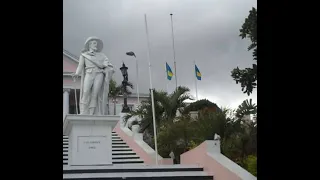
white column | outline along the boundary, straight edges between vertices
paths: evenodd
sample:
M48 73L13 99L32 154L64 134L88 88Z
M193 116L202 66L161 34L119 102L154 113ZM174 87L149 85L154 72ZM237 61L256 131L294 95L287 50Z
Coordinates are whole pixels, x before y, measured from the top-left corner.
M65 115L69 114L69 95L70 89L68 88L64 88L63 91L63 120L65 117Z

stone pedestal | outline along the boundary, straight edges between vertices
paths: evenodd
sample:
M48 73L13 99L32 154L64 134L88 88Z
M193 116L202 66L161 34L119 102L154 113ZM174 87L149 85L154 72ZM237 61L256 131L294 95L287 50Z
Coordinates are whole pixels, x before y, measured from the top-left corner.
M119 116L108 115L106 116L84 115L67 115L64 121L63 130L64 135L69 136L69 153L68 164L71 166L78 166L103 165L112 165L112 131L118 122L120 118Z

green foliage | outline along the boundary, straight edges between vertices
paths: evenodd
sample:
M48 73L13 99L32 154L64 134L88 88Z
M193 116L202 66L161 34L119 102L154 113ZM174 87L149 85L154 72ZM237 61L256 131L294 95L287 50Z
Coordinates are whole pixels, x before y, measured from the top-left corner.
M253 68L238 69L240 68L238 67L236 68L231 71L231 75L236 82L236 84L240 83L243 93L245 93L249 96L252 93L253 89L257 87L257 82L256 84L257 78L257 65L255 64L253 64Z
M211 139L212 141L215 133L219 134L222 138L228 134L226 134L229 123L228 122L232 120L226 116L229 110L225 109L221 110L223 111L214 112L208 111L202 111L199 116L195 122L195 126L196 126L194 134L202 141Z
M176 116L176 112L179 111L181 112L184 107L186 107L186 103L184 101L192 97L188 94L189 90L187 87L183 87L179 86L173 93L169 94L167 92L159 91L154 90L153 94L154 94L155 117L157 127L161 127L163 124L172 122ZM135 116L139 116L141 119L141 132L148 131L153 137L153 120L152 111L151 96L151 92L148 100L142 101L139 107L135 110L131 112L124 118L126 122L130 117Z
M256 48L257 44L257 12L256 8L253 7L252 10L249 11L249 15L248 16L245 20L244 24L242 25L242 29L240 29L240 35L242 39L247 38L248 38L251 40L252 44L249 45L248 50L249 51L252 49ZM256 57L255 55L254 57Z
M240 83L242 88L243 93L247 93L248 96L252 93L253 89L257 87L257 64L253 64L252 68L239 69L238 67L234 69L231 71L231 75L238 85L238 83ZM257 10L253 7L249 12L249 14L245 21L240 30L240 35L242 39L247 38L251 39L251 43L248 48L248 51L253 50L253 60L257 62Z
M139 125L139 122L136 120L134 120L131 124L131 126L135 125Z
M249 172L255 176L257 176L257 157L254 155L249 155L245 160L244 162L245 166L245 167Z
M242 102L242 104L238 106L238 108L236 112L236 117L240 119L246 115L255 114L257 113L257 106L256 104L252 104L252 99L249 100L251 101L246 100Z
M115 101L117 97L117 96L121 94L121 86L118 86L116 82L116 80L115 82L112 78L109 83L109 95L108 93L109 97L111 97L112 98L114 106L114 110L113 114L116 115L116 101Z
M184 109L183 114L187 114L191 111L196 111L203 110L205 108L214 108L218 111L222 111L221 110L215 103L213 103L210 101L206 99L202 99L192 103Z
M195 122L193 122L189 116L182 116L178 118L177 117L175 122L171 122L162 126L159 130L158 133L158 146L159 154L164 157L169 157L169 152L173 151L178 162L180 161L180 155L185 152L199 145L200 141L195 139L197 138L194 134L195 130L194 128ZM196 142L197 140L198 144Z
M115 82L112 78L109 83L109 97L112 97L114 100L120 93L120 86L117 86L116 80Z
M221 149L223 154L256 176L256 158L256 149L257 141L256 136L257 130L256 121L242 121L241 119L244 115L251 114L256 114L257 108L255 104L252 104L252 100L247 100L242 103L236 111L222 108L217 111L209 111L213 107L218 107L217 105L207 100L201 100L191 104L187 108L184 101L191 98L188 93L189 89L185 87L179 87L171 94L161 91L154 91L155 112L157 127L157 134L158 152L163 158L168 158L171 151L175 154L175 160L179 163L181 154L196 147L206 140L213 140L215 132L221 136ZM153 124L151 102L151 96L147 100L143 101L137 109L128 114L125 118L127 119L133 116L139 116L141 119L141 131L150 137L147 142L150 146L154 148L153 133ZM195 119L190 117L189 111L199 110L199 116ZM181 116L176 117L176 111L183 112Z

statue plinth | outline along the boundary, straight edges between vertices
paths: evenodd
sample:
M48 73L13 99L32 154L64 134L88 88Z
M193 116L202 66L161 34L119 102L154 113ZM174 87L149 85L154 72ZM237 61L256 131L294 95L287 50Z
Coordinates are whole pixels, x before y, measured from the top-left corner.
M70 166L97 165L112 165L112 131L118 122L121 116L106 115L108 116L84 115L67 115L65 118L63 128L63 134L69 136L68 155L68 163Z

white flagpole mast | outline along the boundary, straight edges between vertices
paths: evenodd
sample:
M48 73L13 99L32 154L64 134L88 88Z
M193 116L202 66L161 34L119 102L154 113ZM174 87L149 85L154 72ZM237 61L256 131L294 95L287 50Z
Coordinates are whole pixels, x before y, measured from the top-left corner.
M172 12L170 15L171 17L171 21L172 33L172 37L173 51L174 65L174 69L175 73L174 71L175 78L176 88L177 90L177 75L176 66L175 51L174 36L173 25L172 14L173 16Z
M196 65L195 60L194 63L194 71L195 75L194 73L195 77L195 83L196 95L196 99L198 102L198 95L197 84L197 80L196 73L197 73L195 69Z
M148 49L147 53L148 57L149 67L150 85L151 92L152 108L153 121L154 135L155 150L156 156L156 165L158 165L158 156L157 139L156 126L155 115L154 98L152 83L151 67L150 56L150 50L149 37L148 33L147 18L146 13L145 15L145 23L146 31L147 41Z

